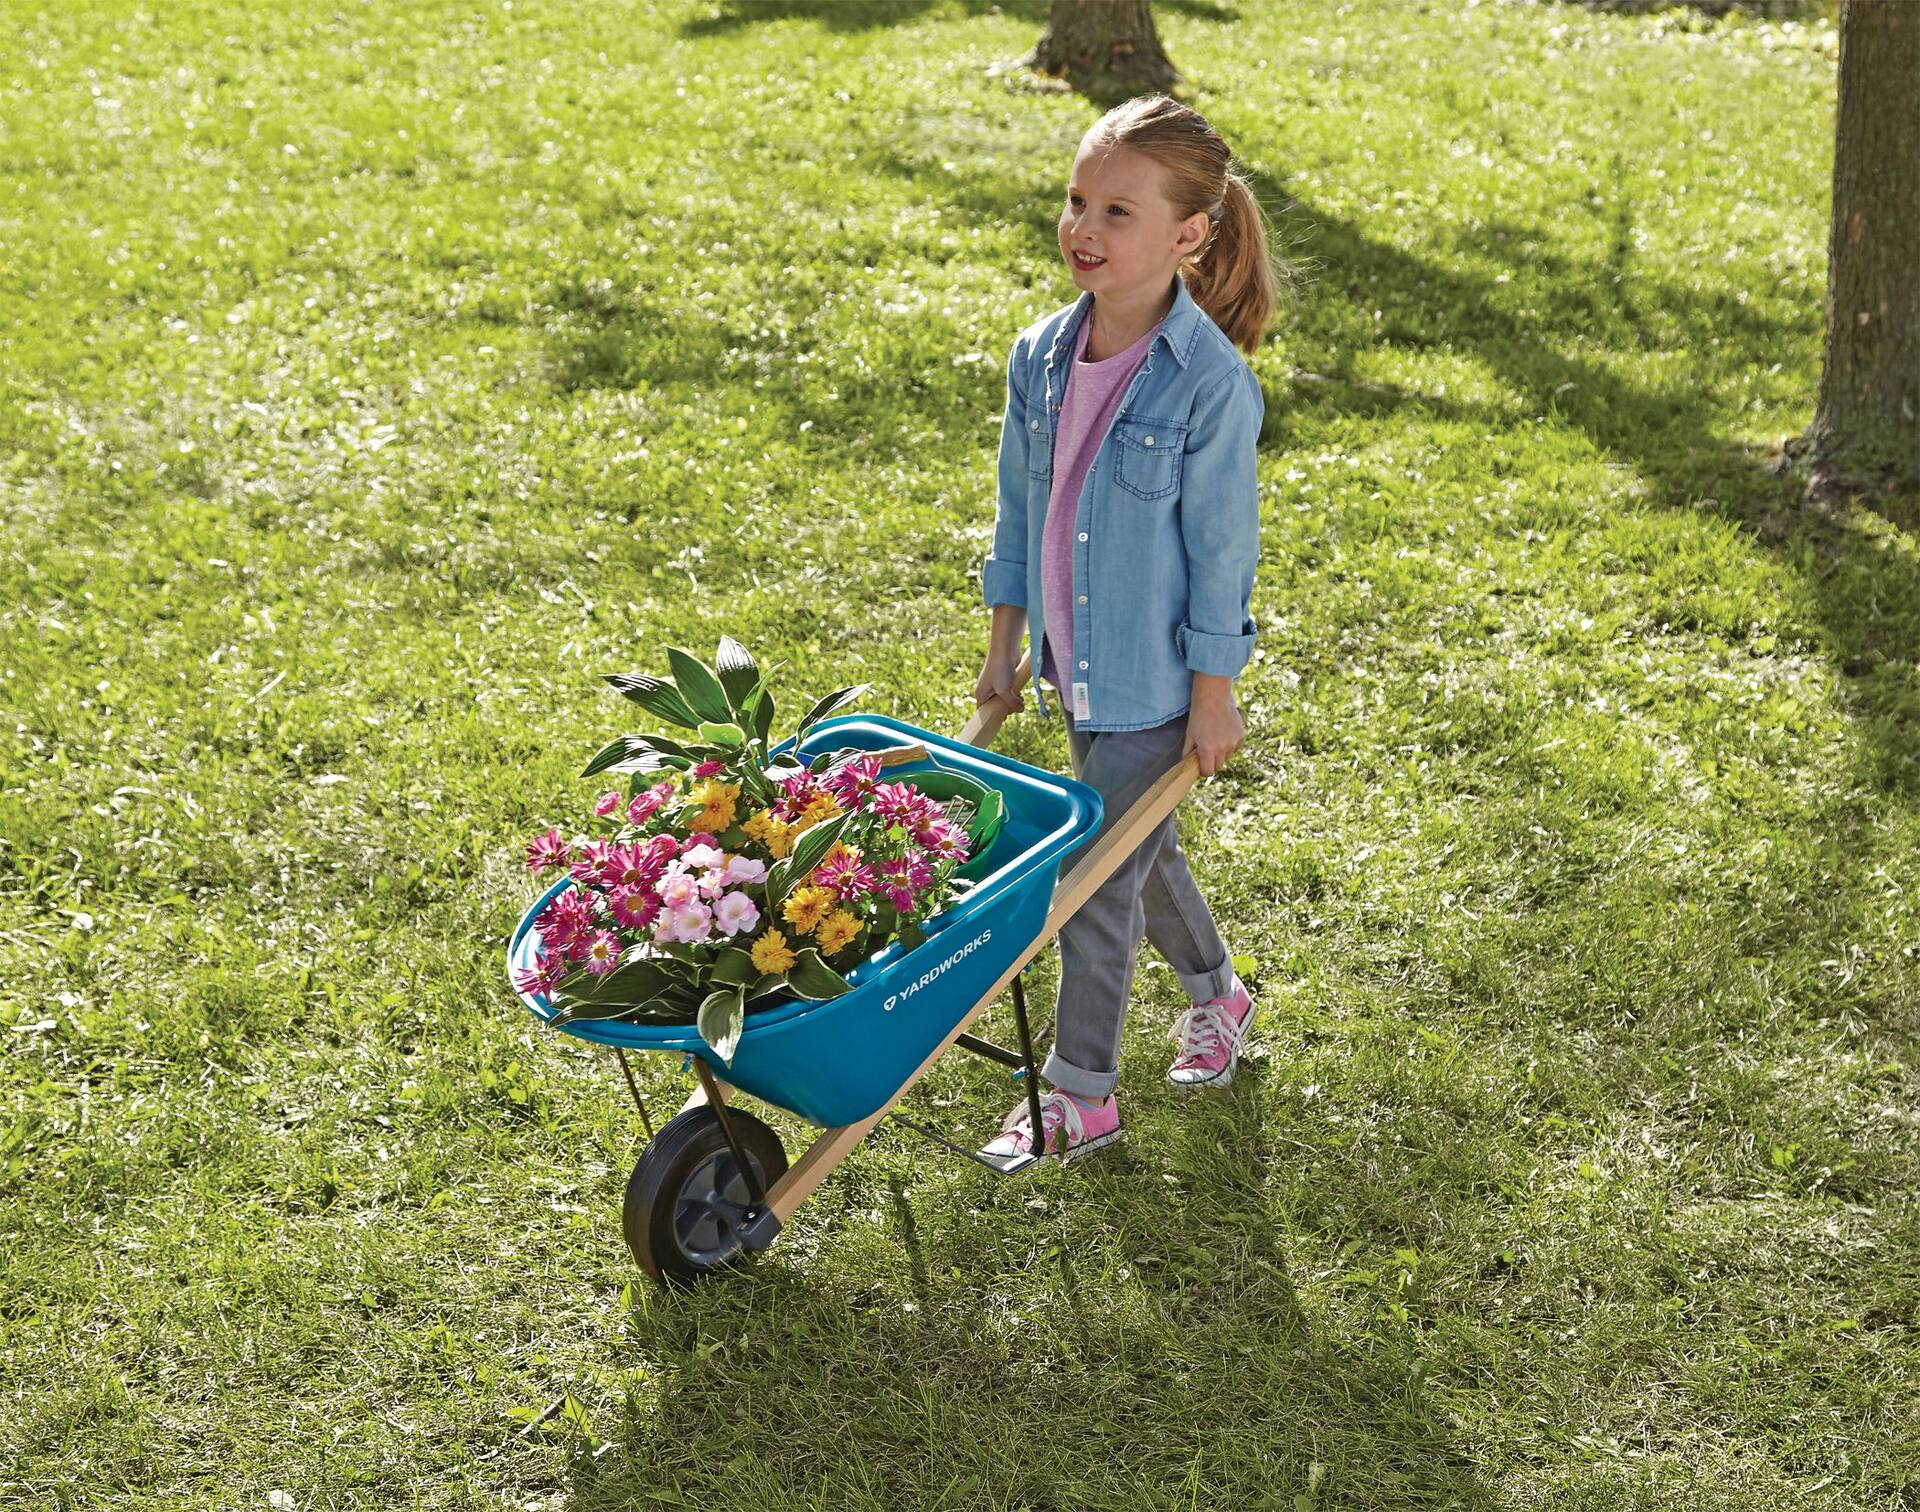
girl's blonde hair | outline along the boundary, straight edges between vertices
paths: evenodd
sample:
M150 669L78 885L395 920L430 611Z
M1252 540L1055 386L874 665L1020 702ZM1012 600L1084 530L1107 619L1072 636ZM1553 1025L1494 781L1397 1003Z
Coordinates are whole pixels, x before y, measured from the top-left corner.
M1089 130L1084 141L1097 147L1126 147L1151 159L1164 170L1164 187L1178 220L1205 211L1213 226L1199 248L1179 268L1191 296L1238 348L1254 353L1264 335L1277 300L1277 277L1264 214L1244 177L1232 170L1230 148L1200 113L1164 94L1135 97L1108 111Z

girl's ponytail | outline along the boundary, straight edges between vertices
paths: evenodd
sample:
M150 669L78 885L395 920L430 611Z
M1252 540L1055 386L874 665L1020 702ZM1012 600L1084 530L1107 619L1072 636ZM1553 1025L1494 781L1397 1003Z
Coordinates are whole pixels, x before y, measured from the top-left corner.
M1178 220L1205 211L1213 226L1200 248L1183 261L1180 271L1191 296L1236 346L1251 354L1260 346L1276 303L1279 284L1264 213L1245 178L1231 169L1229 147L1202 115L1165 94L1139 96L1111 109L1088 131L1087 140L1100 145L1128 147L1155 161L1164 171L1164 183Z
M1244 178L1228 169L1219 211L1211 232L1199 251L1187 259L1181 270L1190 294L1236 346L1252 354L1263 339L1278 296L1263 213Z

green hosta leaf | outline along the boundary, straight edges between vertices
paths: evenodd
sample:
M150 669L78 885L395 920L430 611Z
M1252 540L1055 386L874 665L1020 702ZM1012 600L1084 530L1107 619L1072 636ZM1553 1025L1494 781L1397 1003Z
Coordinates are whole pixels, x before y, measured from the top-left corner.
M746 990L746 996L749 1001L754 1001L786 987L786 977L778 974L760 975Z
M676 984L679 975L654 958L631 961L600 977L579 971L570 974L557 986L556 1005L570 1010L573 1017L606 1017L625 1008L641 1006L658 998Z
M722 723L731 721L733 712L724 689L710 668L683 649L669 646L667 653L677 689L698 719Z
M716 661L719 680L734 709L745 718L749 696L761 682L759 668L746 648L730 636L723 636L719 642Z
M711 975L712 981L731 986L744 986L754 981L759 974L753 964L749 952L744 949L733 948L723 950L713 964Z
M864 683L843 688L819 700L802 719L796 733L796 739L803 738L807 730L816 722L832 714L869 690L871 685Z
M811 827L796 841L788 861L791 873L796 878L802 878L816 866L832 846L853 816L851 813L842 813Z
M910 952L924 943L927 937L924 931L918 924L909 923L899 927L898 936L904 952Z
M688 760L684 748L673 742L651 737L629 735L620 737L601 750L582 772L581 776L591 776L614 767L636 764L640 770L652 771L665 767L685 766Z
M698 729L699 738L712 745L735 749L744 746L747 736L739 724L729 722L702 722Z
M749 720L757 738L764 745L768 741L775 713L775 700L771 689L762 685L757 698L753 702L751 713L743 709L743 717Z
M744 994L741 987L735 986L714 991L700 1005L696 1022L697 1031L723 1061L730 1063L744 1025Z
M698 726L699 717L674 685L666 680L641 674L610 674L604 679L625 697L629 698L660 718L689 729Z
M850 984L836 971L824 962L816 948L810 947L799 952L795 965L787 973L788 983L797 994L812 1001L822 1001L842 995L851 989Z

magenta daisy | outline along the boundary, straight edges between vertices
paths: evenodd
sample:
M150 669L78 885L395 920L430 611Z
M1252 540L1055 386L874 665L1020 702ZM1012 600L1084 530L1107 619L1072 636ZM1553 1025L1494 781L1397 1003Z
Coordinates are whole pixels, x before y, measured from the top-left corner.
M596 838L581 841L569 869L571 875L577 882L595 882L601 880L601 873L607 854L612 848L612 841Z
M609 911L614 920L623 927L635 930L644 929L651 925L663 906L660 900L648 889L633 887L623 887L615 890L609 897Z
M609 930L601 929L594 931L585 941L582 953L585 969L591 974L598 976L607 974L618 968L621 950L617 936Z
M534 838L526 847L525 855L528 868L537 871L566 864L569 846L557 829L551 828L545 833Z
M859 806L860 802L877 784L882 765L878 756L869 755L856 758L822 778L821 785L836 797L844 807L851 809Z
M832 889L840 900L845 901L872 890L875 884L872 868L862 864L857 853L850 851L843 851L822 861L815 869L812 875L813 884Z
M569 888L554 897L535 917L534 925L544 943L564 952L576 938L590 931L594 923L594 913L591 900L576 888Z

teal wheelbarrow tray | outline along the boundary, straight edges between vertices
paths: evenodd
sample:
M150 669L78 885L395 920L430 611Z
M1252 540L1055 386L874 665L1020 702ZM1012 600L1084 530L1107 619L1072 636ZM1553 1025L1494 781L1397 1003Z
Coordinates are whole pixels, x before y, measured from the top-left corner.
M948 1048L957 1045L1011 1068L1025 1083L1034 1127L1039 1129L1038 1078L1020 972L1080 906L1177 804L1199 774L1192 757L1170 771L1124 815L1104 826L1100 796L1086 785L982 749L1009 711L998 699L981 706L957 740L878 715L847 714L813 725L795 752L803 759L847 747L883 753L890 779L905 780L928 768L961 771L1000 790L1008 818L973 889L924 924L925 939L909 952L897 942L845 973L852 990L824 1002L793 1000L749 1016L731 1061L722 1063L694 1028L600 1020L559 1024L562 1033L612 1048L650 1139L628 1181L622 1227L638 1264L656 1279L692 1283L770 1244L799 1206ZM691 1065L700 1083L683 1108L655 1133L626 1056L629 1050L671 1054ZM823 1130L791 1167L775 1130L732 1102L743 1093L796 1115ZM967 1033L968 1025L1012 985L1019 1049L992 1045ZM508 969L532 965L539 941L533 920L565 879L537 898L508 940ZM1007 1175L1044 1158L1029 1154L996 1161L954 1144L898 1113L895 1118L954 1151ZM543 994L520 993L525 1007L549 1024L555 1011ZM1061 861L1092 839L1092 848L1062 883Z

